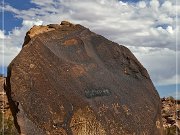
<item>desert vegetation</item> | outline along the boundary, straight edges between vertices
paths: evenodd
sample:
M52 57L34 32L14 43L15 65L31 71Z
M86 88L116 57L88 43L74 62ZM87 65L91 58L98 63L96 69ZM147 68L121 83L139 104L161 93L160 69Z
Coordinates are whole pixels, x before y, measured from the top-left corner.
M8 112L4 113L0 111L0 123L1 121L0 128L0 135L15 135L16 130L14 126L13 118L10 112ZM9 109L8 111L10 111Z

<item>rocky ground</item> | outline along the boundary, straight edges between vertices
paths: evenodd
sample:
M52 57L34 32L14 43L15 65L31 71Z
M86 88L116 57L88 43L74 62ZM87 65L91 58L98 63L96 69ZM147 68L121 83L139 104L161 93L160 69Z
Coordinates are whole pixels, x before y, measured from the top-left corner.
M180 132L180 114L179 109L180 111L180 106L179 101L174 100L174 98L172 97L166 97L168 98L163 98L161 99L162 103L162 114L163 126L165 130L165 134L168 135L178 135L180 134L179 130Z
M2 77L0 77L0 135L14 135L18 134L16 132L16 130L14 126L13 119L9 106L7 97L5 92L4 91L3 87L4 81L5 79Z

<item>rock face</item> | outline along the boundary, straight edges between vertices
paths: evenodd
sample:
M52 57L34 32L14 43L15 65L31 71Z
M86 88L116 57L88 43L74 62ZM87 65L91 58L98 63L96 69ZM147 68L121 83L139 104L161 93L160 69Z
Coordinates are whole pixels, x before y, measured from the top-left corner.
M138 61L132 53L125 47L117 44L103 37L92 32L88 29L80 25L74 25L68 22L63 21L60 25L56 24L51 24L47 26L34 26L26 35L22 50L9 66L6 88L8 97L15 121L16 127L19 133L27 135L115 135L162 135L161 106L160 99L158 94L154 87L146 70Z

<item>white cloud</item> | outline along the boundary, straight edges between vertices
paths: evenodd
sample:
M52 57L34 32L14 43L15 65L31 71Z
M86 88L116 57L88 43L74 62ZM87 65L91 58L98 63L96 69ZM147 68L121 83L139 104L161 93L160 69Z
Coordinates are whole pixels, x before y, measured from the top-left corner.
M173 28L171 27L173 26L169 26L166 28L167 32L169 32L171 34L175 33L174 32Z
M24 20L22 24L26 26L31 27L34 25L42 25L43 23L44 22L38 19L36 21L28 20Z
M150 2L150 6L151 6L153 10L157 12L159 9L159 5L160 5L158 0L151 0Z
M0 30L0 39L4 39L5 37L4 31Z
M173 9L172 10L173 7L171 2L170 1L166 1L162 4L161 9L167 12L171 12Z
M1 29L0 32L0 58L4 58L4 62L3 60L0 61L0 65L2 65L7 66L16 55L20 52L25 35L28 29L29 29L34 25L40 25L44 22L40 20L25 20L22 22L22 26L21 28L15 27L11 32L10 31L8 35L4 35L4 33Z
M180 75L173 75L175 76L171 76L171 78L164 78L157 83L160 85L167 85L176 84L180 84Z
M141 1L137 3L140 9L141 8L145 8L146 6L146 5L145 1Z
M167 14L161 14L160 16L159 14L158 23L159 24L172 24L173 22L173 18L168 16Z
M176 55L176 53L179 58L180 56L180 52L178 52L171 50L167 48L161 48L143 47L135 47L129 46L130 49L138 59L146 68L151 76L151 78L156 85L165 85L176 84L176 77L179 78L179 74L180 75L176 69ZM178 80L177 83L180 83L180 80ZM177 65L179 67L180 65Z
M136 3L131 3L114 0L63 0L31 0L32 3L36 4L36 7L25 10L20 10L6 4L5 11L15 14L15 17L23 19L22 28L14 28L10 34L5 36L6 48L5 46L6 65L11 61L14 56L18 53L22 45L26 31L34 25L39 25L43 24L45 25L51 23L59 23L63 20L68 20L74 23L79 23L89 28L93 31L106 37L120 44L126 45L133 51L140 61L148 70L155 84L162 84L163 81L166 82L173 83L167 79L171 80L176 73L174 70L176 65L175 62L176 37L176 33L179 32L179 22L176 26L176 9L178 14L180 14L180 3L176 2L176 0L160 0L140 1ZM4 35L2 31L0 31L0 38ZM177 40L179 43L180 41L178 38Z

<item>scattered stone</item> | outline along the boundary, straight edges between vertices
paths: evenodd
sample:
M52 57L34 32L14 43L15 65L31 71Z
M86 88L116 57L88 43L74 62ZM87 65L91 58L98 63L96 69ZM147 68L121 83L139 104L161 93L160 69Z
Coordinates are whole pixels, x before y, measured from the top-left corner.
M165 98L165 97L161 99L162 103L162 111L161 109L162 117L163 125L165 133L165 135L179 135L180 133L180 121L178 116L179 112L180 106L179 102L172 97L169 97Z

